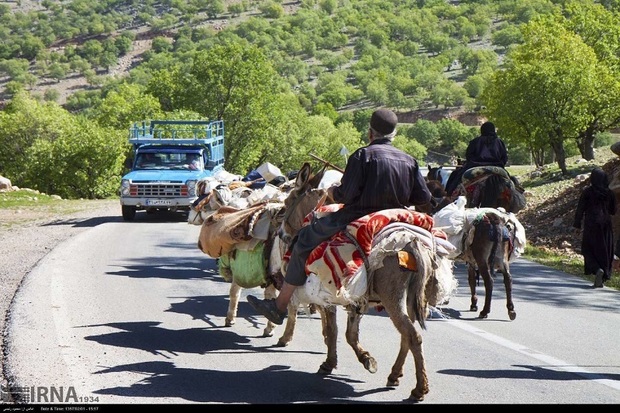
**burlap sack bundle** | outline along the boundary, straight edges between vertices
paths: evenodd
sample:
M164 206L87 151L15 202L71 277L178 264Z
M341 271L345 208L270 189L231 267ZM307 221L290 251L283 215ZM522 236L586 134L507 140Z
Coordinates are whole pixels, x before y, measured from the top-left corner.
M226 254L233 250L236 244L249 240L253 237L248 234L249 222L252 216L259 210L264 208L264 204L259 204L249 208L239 209L225 206L220 208L203 222L199 236L198 247L206 254L213 258L219 258L222 254Z

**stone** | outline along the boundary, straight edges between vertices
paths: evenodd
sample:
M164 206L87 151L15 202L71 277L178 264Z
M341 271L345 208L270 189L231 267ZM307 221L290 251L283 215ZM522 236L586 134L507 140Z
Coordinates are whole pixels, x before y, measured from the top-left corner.
M0 191L11 191L13 188L10 180L0 175Z

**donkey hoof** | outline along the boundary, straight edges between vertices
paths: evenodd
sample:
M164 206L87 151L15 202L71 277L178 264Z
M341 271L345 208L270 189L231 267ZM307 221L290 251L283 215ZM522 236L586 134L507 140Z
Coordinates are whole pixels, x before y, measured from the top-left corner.
M484 319L488 318L488 313L485 313L481 312L478 317L480 319Z
M478 311L478 309L477 305L471 305L470 307L470 311L474 312Z
M367 357L363 362L363 364L366 370L373 374L377 372L377 364L376 360L372 357Z
M263 337L272 337L273 335L273 330L271 329L265 329L263 332L262 338Z
M225 327L230 327L234 325L235 324L235 320L226 319L225 322Z
M508 314L511 321L516 319L516 312L514 311L509 311Z
M333 368L329 367L326 363L322 363L320 367L317 373L317 374L326 376L331 374L333 370Z
M417 401L415 402L420 402L424 400L425 396L425 393L415 389L411 391L410 400Z
M401 374L397 376L392 375L388 376L387 385L387 386L391 387L395 387L399 386L400 382L400 377L402 377L402 374Z
M275 346L278 347L285 347L287 346L289 342L283 340L279 340Z
M424 396L428 393L428 386L427 386L420 389L416 387L415 389L411 390L411 396L409 396L409 399L415 401L420 402L424 400Z

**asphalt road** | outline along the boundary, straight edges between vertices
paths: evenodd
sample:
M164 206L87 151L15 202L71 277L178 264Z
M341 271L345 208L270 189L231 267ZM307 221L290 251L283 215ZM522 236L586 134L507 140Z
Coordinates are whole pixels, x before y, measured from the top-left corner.
M258 289L243 290L236 325L224 328L229 286L218 274L215 261L196 248L199 228L180 220L159 220L139 213L134 222L106 222L84 231L57 246L28 275L13 301L6 331L6 372L22 400L32 403L131 404L183 405L200 403L247 404L319 403L324 404L406 403L414 383L413 361L410 355L399 388L384 386L399 346L399 337L385 313L372 312L362 319L361 342L379 362L378 373L370 374L358 363L344 338L345 311L340 311L339 367L332 376L322 377L315 374L326 355L317 315L300 315L294 339L287 348L273 347L284 327L277 327L273 337L261 337L266 319L255 315L244 296L263 293ZM586 280L520 259L512 265L516 319L510 322L505 306L503 282L497 277L491 314L487 320L476 320L477 313L469 312L469 293L463 264L457 264L458 294L435 312L422 333L431 392L421 404L620 404L620 292L608 288L592 289Z

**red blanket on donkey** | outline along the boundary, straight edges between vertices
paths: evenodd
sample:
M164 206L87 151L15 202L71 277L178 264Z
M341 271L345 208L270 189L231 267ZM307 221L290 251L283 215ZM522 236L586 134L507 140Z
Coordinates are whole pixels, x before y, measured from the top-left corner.
M400 222L421 227L441 238L446 239L446 234L439 230L433 230L434 218L424 213L402 209L387 209L364 216L350 223L345 230L351 234L361 248L363 253L355 245L342 231L334 236L329 240L322 243L313 250L306 263L306 274L314 273L325 283L332 285L338 292L348 278L358 274L360 268L364 266L364 257L362 253L367 256L370 252L374 236L390 223ZM341 208L341 203L319 207L315 212L319 216L332 212ZM312 213L305 218L304 225L310 222ZM290 249L284 257L284 261L288 262L290 255Z

